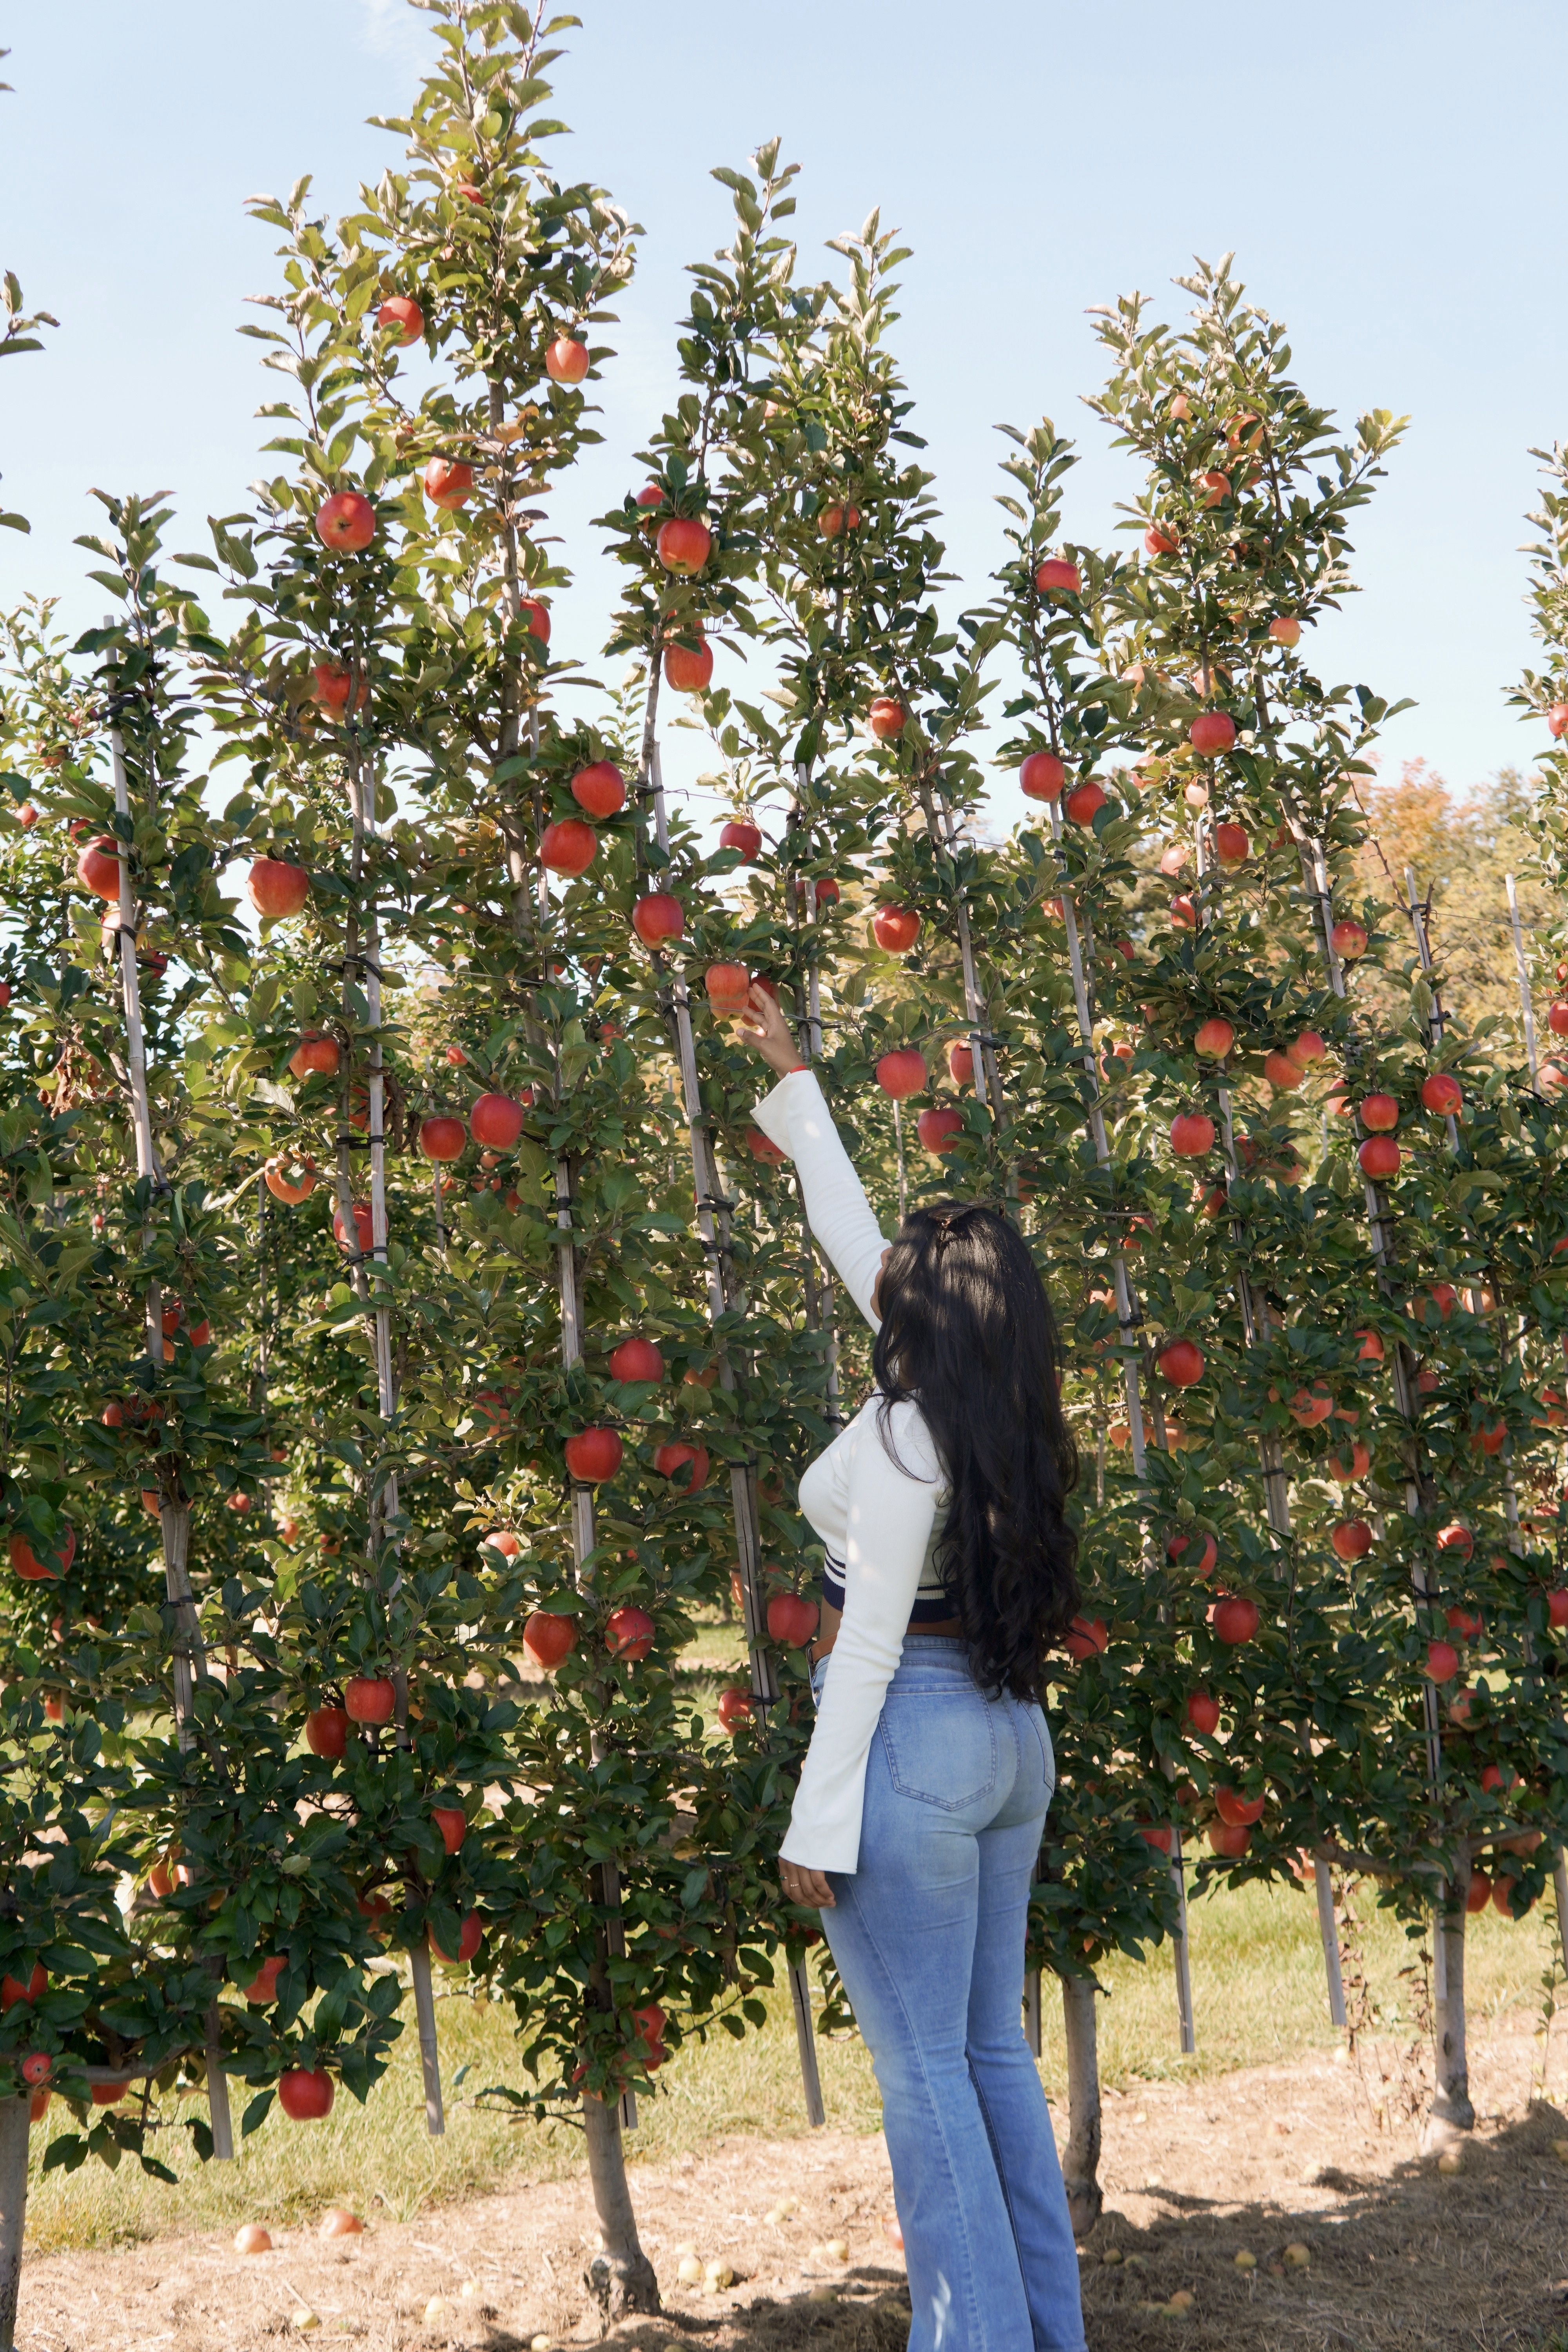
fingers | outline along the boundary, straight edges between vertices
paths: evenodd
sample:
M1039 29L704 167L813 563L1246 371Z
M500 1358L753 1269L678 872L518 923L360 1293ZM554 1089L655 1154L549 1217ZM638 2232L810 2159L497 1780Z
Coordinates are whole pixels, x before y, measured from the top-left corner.
M805 1907L819 1909L836 1907L836 1902L826 1874L782 1861L780 1866L781 1885L787 1900Z

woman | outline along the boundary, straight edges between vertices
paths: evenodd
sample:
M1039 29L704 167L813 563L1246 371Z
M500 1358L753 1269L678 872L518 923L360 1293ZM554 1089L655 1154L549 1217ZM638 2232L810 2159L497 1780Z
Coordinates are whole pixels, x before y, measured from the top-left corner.
M812 1654L817 1717L780 1858L784 1890L792 1902L816 1908L878 2074L912 2295L911 2352L1078 2352L1084 2345L1075 2251L1047 2106L1021 2028L1025 1927L1032 1872L1056 1776L1039 1696L1046 1649L1075 1611L1075 1538L1063 1512L1077 1465L1058 1399L1055 1332L1048 1302L1025 1243L995 1210L955 1202L915 1212L888 1244L776 1003L755 987L742 1031L780 1078L756 1110L757 1125L797 1164L811 1227L876 1336L872 1397L800 1480L800 1508L826 1546L822 1631Z

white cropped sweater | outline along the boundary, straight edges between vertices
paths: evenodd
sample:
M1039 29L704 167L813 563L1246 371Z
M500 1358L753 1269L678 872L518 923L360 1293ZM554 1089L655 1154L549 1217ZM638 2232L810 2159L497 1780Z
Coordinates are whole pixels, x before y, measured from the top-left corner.
M932 1559L946 1493L931 1439L917 1404L903 1402L888 1410L884 1434L881 1395L877 1392L801 1477L800 1509L826 1548L829 1583L843 1583L843 1616L781 1855L804 1867L847 1873L858 1868L867 1755L912 1613L947 1615ZM871 1297L887 1245L813 1074L802 1070L785 1076L756 1108L757 1125L797 1164L810 1224L858 1308L876 1329Z

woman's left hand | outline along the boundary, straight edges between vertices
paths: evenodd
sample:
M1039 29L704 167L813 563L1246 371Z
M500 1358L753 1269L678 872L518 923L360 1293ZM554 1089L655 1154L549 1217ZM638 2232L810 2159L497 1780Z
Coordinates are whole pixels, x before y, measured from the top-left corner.
M820 1909L837 1907L826 1873L804 1867L788 1861L780 1860L780 1875L783 1890L787 1900L803 1907Z

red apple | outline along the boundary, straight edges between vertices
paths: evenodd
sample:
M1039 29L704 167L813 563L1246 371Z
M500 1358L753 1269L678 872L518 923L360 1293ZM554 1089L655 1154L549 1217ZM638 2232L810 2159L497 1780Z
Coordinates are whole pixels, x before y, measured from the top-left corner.
M26 1986L8 1973L0 1978L0 2015L19 2003L33 2004L47 1991L48 1981L47 1972L41 1963L32 1965Z
M1171 1852L1173 1834L1172 1826L1141 1822L1137 1824L1141 1835L1149 1845L1168 1856Z
M78 879L89 889L107 901L117 901L119 898L121 866L118 843L113 835L100 835L92 840L81 850L77 862Z
M308 1163L302 1168L297 1181L291 1181L278 1163L268 1164L265 1173L265 1181L268 1191L277 1198L290 1205L297 1205L308 1197L314 1187L316 1177L314 1169Z
M1180 541L1170 528L1153 525L1144 533L1143 547L1152 557L1177 552Z
M1189 741L1200 757L1215 757L1232 750L1237 740L1237 729L1234 721L1226 712L1205 711L1194 718L1188 729Z
M1019 785L1026 796L1047 802L1056 800L1065 785L1067 772L1061 760L1049 751L1037 751L1026 758L1019 771Z
M253 863L247 881L247 895L259 912L268 919L279 919L297 915L305 904L310 890L310 874L301 866L269 857L261 857Z
M551 616L547 607L536 600L524 599L520 604L519 614L525 624L529 635L542 644L548 646L551 635Z
M765 1164L774 1165L783 1163L786 1156L783 1150L755 1127L748 1129L747 1139L748 1149L754 1160Z
M766 1612L767 1631L771 1638L784 1645L799 1648L805 1646L814 1637L819 1619L819 1604L795 1593L774 1594L768 1601Z
M923 1056L916 1048L908 1047L885 1053L876 1064L876 1080L885 1093L896 1100L907 1098L923 1090L929 1083L929 1075Z
M701 571L708 562L712 547L712 536L707 526L696 518L672 517L660 526L655 543L658 558L666 570L679 576L689 576Z
M1552 705L1547 712L1547 721L1550 732L1554 739L1561 739L1568 728L1568 703L1558 702Z
M627 1663L640 1662L647 1656L652 1648L657 1630L653 1620L641 1607L625 1603L610 1613L605 1623L605 1644L612 1655Z
M341 1759L345 1754L349 1723L348 1712L342 1706L329 1705L307 1714L305 1727L307 1744L316 1756L332 1759Z
M1263 1796L1248 1799L1228 1786L1220 1786L1215 1791L1215 1805L1222 1820L1231 1827L1250 1827L1260 1820L1266 1808L1267 1798Z
M1271 620L1268 625L1268 635L1274 642L1291 649L1299 643L1300 633L1300 622L1293 616L1280 615Z
M745 1012L750 996L751 978L746 966L721 961L709 966L704 976L705 990L711 1008L721 1017L734 1018Z
M947 1058L950 1074L955 1084L962 1086L973 1085L973 1053L971 1045L961 1041L953 1041L949 1046Z
M337 1039L320 1032L306 1032L289 1060L289 1068L296 1077L302 1080L311 1075L336 1075L341 1064L341 1049Z
M633 928L647 946L655 947L666 940L681 936L684 929L684 913L680 900L673 893L655 890L638 898L635 903L632 914Z
M1194 1046L1197 1053L1205 1058L1222 1059L1230 1050L1235 1039L1235 1029L1228 1021L1217 1016L1209 1019L1201 1024L1194 1037ZM1210 1129L1209 1142L1203 1145L1200 1150L1206 1150L1211 1147L1213 1137L1212 1122L1204 1121Z
M1568 1625L1568 1586L1550 1589L1545 1594L1548 1622L1551 1627L1559 1630Z
M1229 477L1215 468L1203 472L1199 478L1200 486L1205 491L1204 505L1210 508L1219 505L1231 496L1232 486Z
M1300 1087L1304 1079L1305 1072L1287 1053L1276 1050L1269 1053L1265 1059L1264 1076L1277 1091L1289 1091Z
M351 2209L340 2206L328 2209L321 2218L318 2233L321 2237L328 2239L363 2233L363 2223Z
M746 818L730 820L721 830L719 843L721 849L734 849L739 853L742 863L755 863L760 856L763 839L760 828Z
M1215 1822L1208 1825L1207 1835L1211 1849L1218 1857L1235 1860L1246 1855L1250 1843L1251 1832L1248 1827Z
M279 2101L285 2114L294 2120L315 2120L324 2118L331 2110L335 2087L331 2076L324 2071L292 2068L282 2073L278 2086Z
M1371 1550L1373 1540L1372 1530L1365 1521L1357 1518L1338 1523L1331 1531L1331 1543L1336 1554L1342 1560L1349 1562L1363 1557Z
M1399 1121L1399 1108L1395 1098L1385 1093L1373 1093L1362 1098L1357 1108L1363 1126L1369 1130L1381 1133L1394 1131Z
M1459 1657L1452 1644L1443 1640L1433 1640L1428 1643L1426 1674L1433 1682L1442 1684L1453 1679L1458 1674Z
M717 1709L721 1722L733 1738L740 1724L751 1718L753 1711L752 1692L742 1687L731 1686L722 1691L719 1696Z
M459 1807L432 1807L431 1817L442 1838L446 1853L449 1855L456 1853L464 1843L468 1826L466 1812Z
M1097 1617L1090 1619L1079 1614L1073 1618L1068 1630L1062 1638L1063 1645L1073 1658L1080 1662L1104 1652L1109 1643L1109 1631L1103 1620Z
M27 1539L19 1534L13 1534L9 1540L9 1558L13 1571L24 1580L57 1580L68 1572L76 1548L75 1528L67 1522L54 1551L46 1550L41 1560L35 1553Z
M1335 953L1343 961L1354 961L1363 953L1368 942L1368 935L1363 926L1353 919L1347 919L1334 923L1331 932L1331 942Z
M1210 1621L1218 1638L1228 1645L1238 1646L1253 1639L1258 1630L1259 1613L1255 1603L1244 1597L1228 1596L1217 1601L1210 1612Z
M954 1149L963 1131L963 1113L952 1107L928 1108L921 1112L916 1122L918 1141L924 1150L934 1156L939 1156Z
M438 1115L422 1120L418 1132L419 1147L424 1156L434 1161L450 1161L459 1158L468 1142L468 1132L462 1121L456 1117Z
M1191 1339L1180 1339L1167 1344L1156 1357L1157 1366L1163 1377L1173 1386L1192 1387L1203 1378L1205 1360L1201 1349Z
M873 700L868 710L868 723L873 736L879 740L884 741L895 739L901 733L906 723L907 714L901 702L890 697L881 697Z
M1250 840L1246 829L1238 824L1222 820L1215 824L1214 831L1215 847L1220 864L1224 866L1236 866L1245 862L1249 855Z
M603 820L616 814L626 803L626 785L620 769L611 761L599 761L581 769L573 778L571 787L573 796L591 817Z
M1375 1181L1387 1179L1396 1175L1402 1163L1401 1148L1392 1136L1373 1133L1360 1145L1357 1157L1363 1173Z
M1446 1621L1450 1630L1458 1633L1463 1640L1475 1641L1482 1632L1483 1621L1479 1613L1457 1604L1448 1607L1446 1612ZM1483 1786L1489 1785L1483 1773ZM1495 1770L1496 1767L1489 1767L1487 1770Z
M341 1247L347 1252L357 1251L361 1256L368 1256L374 1250L374 1218L371 1203L357 1201L350 1205L355 1231L353 1240L350 1240L341 1207L333 1212L333 1231Z
M597 837L593 827L582 819L565 818L548 824L540 838L539 859L548 870L570 877L581 876L593 862L597 851Z
M691 694L705 692L711 681L714 666L714 656L712 646L704 641L696 647L671 641L666 647L663 656L663 671L666 681L673 690Z
M584 1485L595 1485L613 1478L620 1469L624 1453L622 1439L615 1430L602 1426L595 1426L577 1432L564 1442L563 1453L567 1470L575 1481Z
M524 1647L535 1663L548 1670L556 1667L575 1645L577 1622L570 1616L535 1610L526 1620L523 1635Z
M914 910L902 907L885 905L878 908L872 918L871 929L876 944L889 953L900 954L908 952L915 944L921 928L921 917Z
M1559 999L1551 1003L1548 1008L1547 1018L1549 1029L1555 1035L1568 1034L1568 1000Z
M277 1981L287 1964L286 1956L274 1956L257 1963L255 1976L247 1981L237 1976L236 1982L249 2005L265 2006L271 2004L277 1998Z
M658 1347L644 1338L633 1336L621 1342L609 1357L609 1370L612 1380L624 1384L643 1381L661 1382L665 1377L665 1364Z
M1453 1553L1461 1563L1468 1563L1474 1554L1474 1538L1472 1532L1461 1523L1454 1522L1446 1525L1437 1531L1436 1541L1440 1551Z
M568 385L577 385L585 378L590 365L590 352L585 344L563 333L547 347L544 356L545 372L552 381Z
M383 1726L392 1718L395 1703L395 1686L391 1677L355 1675L344 1685L344 1710L352 1722L371 1726Z
M1176 1156L1195 1158L1205 1154L1213 1149L1215 1138L1215 1123L1205 1114L1180 1114L1173 1120L1170 1130L1171 1148Z
M1185 1563L1193 1574L1201 1579L1207 1577L1215 1568L1217 1559L1217 1548L1214 1536L1205 1530L1201 1552L1195 1559ZM1186 1552L1192 1549L1194 1538L1178 1530L1167 1538L1165 1547L1168 1557L1174 1562L1182 1562Z
M1221 1714L1219 1703L1207 1692L1199 1690L1192 1693L1187 1699L1185 1711L1187 1719L1193 1729L1202 1735L1212 1737L1217 1729Z
M420 339L424 332L425 321L421 306L410 297L395 294L384 300L377 311L376 324L380 330L395 332L396 344L406 346Z
M1188 894L1178 894L1170 901L1170 912L1173 928L1180 929L1195 929L1197 923L1197 908L1194 901Z
M1421 1097L1424 1107L1430 1111L1449 1116L1457 1114L1463 1106L1463 1093L1458 1082L1447 1073L1434 1073L1427 1076L1421 1087Z
M464 505L473 487L473 468L468 463L434 456L426 463L422 478L424 493L435 506L447 511L456 511Z
M524 1122L524 1107L520 1101L498 1092L488 1092L478 1098L471 1108L469 1118L469 1130L474 1141L485 1148L502 1152L511 1150L518 1140Z
M1107 803L1108 796L1097 778L1087 778L1067 794L1063 805L1068 815L1079 825L1091 826L1096 814Z
M671 1441L660 1446L654 1455L654 1468L658 1475L671 1480L683 1494L694 1495L705 1486L710 1469L710 1457L705 1448Z
M860 510L852 504L847 505L836 503L824 508L819 518L819 530L822 536L833 540L847 530L853 530L859 527L861 520Z
M1037 565L1035 574L1035 585L1041 593L1081 593L1081 579L1079 566L1068 559L1048 556Z
M1371 1452L1359 1439L1352 1443L1348 1462L1337 1453L1327 1455L1325 1465L1331 1476L1341 1485L1347 1485L1364 1476L1371 1466Z
M341 491L329 496L317 510L313 525L323 544L331 550L358 552L369 547L376 534L376 515L369 499L356 491Z

